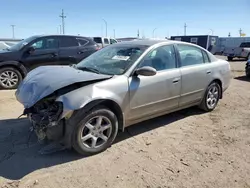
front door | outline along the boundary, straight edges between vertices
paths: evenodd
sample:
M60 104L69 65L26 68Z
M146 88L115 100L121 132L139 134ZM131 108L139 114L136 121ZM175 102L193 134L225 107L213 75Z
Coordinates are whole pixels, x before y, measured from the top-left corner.
M27 66L28 71L29 71L40 66L49 65L57 65L58 63L58 41L56 37L43 37L36 40L26 47L25 48L23 52L21 60L23 63L26 68ZM35 51L31 52L28 52L27 50L30 46L34 47Z
M132 122L140 119L144 119L152 115L153 116L159 113L170 110L178 108L178 106L181 88L181 76L179 68L177 68L176 64L176 55L174 49L172 45L166 45L157 48L151 51L137 67L150 66L157 70L157 74L153 76L133 76L129 78L130 109L128 120Z
M212 80L211 79L212 70L211 69L211 65L209 61L209 59L206 52L197 47L189 45L183 44L178 44L176 45L180 56L180 62L181 78L182 82L181 91L180 106L190 105L198 102L202 100L204 94L207 87Z

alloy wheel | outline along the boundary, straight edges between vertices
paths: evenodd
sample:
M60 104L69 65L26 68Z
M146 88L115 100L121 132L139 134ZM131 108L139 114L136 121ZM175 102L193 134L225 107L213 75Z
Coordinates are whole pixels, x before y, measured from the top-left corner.
M3 72L0 75L0 79L1 85L7 88L10 88L15 86L18 82L18 77L17 73L16 73L13 71L7 70Z
M103 116L96 116L92 118L85 124L80 132L81 135L80 136L81 142L85 147L90 148L96 148L100 147L106 143L110 137L112 132L112 126L111 122L107 117Z
M207 101L207 106L211 109L215 107L218 101L219 97L219 89L215 86L214 86L210 88L207 94L207 98L206 103Z

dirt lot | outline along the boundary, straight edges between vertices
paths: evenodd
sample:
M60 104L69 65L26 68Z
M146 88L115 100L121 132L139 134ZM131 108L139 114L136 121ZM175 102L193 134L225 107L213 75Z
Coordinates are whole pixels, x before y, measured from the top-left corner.
M204 113L196 108L192 108L151 120L128 128L124 133L120 133L114 145L105 152L91 157L83 158L72 151L64 151L49 155L40 155L36 152L41 147L33 136L27 144L29 123L25 118L16 120L22 111L22 106L15 101L14 91L0 91L0 187L41 187L50 188L58 187L62 188L71 187L113 187L123 187L130 188L134 187L161 188L165 187L178 188L184 187L201 188L209 187L216 188L250 188L250 81L245 78L243 70L246 63L239 61L231 62L233 72L233 76L230 87L214 112L210 113Z

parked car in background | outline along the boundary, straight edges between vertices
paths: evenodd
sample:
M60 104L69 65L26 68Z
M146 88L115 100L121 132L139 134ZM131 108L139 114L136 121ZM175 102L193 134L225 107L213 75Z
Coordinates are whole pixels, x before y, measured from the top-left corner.
M229 87L231 75L229 62L217 58L209 52L195 44L166 40L137 40L110 45L91 55L74 66L45 66L37 68L27 75L16 91L16 99L25 106L24 114L30 118L39 140L52 140L67 148L73 147L76 151L82 154L94 154L103 151L110 146L116 137L119 129L122 130L126 127L139 122L192 106L197 106L206 111L212 111L223 96L224 91Z
M250 78L250 60L249 58L246 64L245 70L246 74L247 77Z
M250 42L242 42L239 47L233 48L235 47L228 47L224 49L223 54L225 57L226 55L229 61L234 60L232 59L236 57L239 58L243 58L250 59Z
M5 42L0 41L0 50L2 50L10 47L10 45L9 45Z
M21 81L26 75L31 70L42 65L67 65L77 63L90 55L98 50L98 46L93 40L92 38L78 36L56 35L47 35L45 36L33 36L21 41L14 45L9 47L4 50L0 51L0 88L9 89L16 88Z
M113 38L101 37L93 37L93 40L97 43L100 48L106 47L108 45L113 44L119 42L117 40Z

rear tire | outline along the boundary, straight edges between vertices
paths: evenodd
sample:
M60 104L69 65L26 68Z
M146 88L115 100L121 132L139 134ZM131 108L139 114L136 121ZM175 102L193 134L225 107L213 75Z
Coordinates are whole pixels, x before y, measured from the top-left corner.
M22 76L21 74L16 68L12 67L3 67L5 68L0 68L0 88L3 89L16 89L22 80Z
M217 105L221 95L222 90L220 86L217 82L212 82L208 87L206 91L202 101L200 105L199 106L201 109L207 112L213 111Z
M105 150L111 146L117 135L118 131L118 121L116 115L110 110L102 106L98 106L85 113L84 117L76 115L76 119L73 121L77 122L73 132L72 139L72 143L73 147L76 151L82 155L91 155L99 153Z
M227 57L228 61L232 61L233 59L234 58L229 56Z

